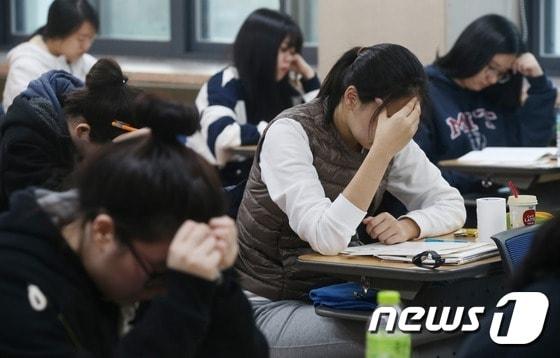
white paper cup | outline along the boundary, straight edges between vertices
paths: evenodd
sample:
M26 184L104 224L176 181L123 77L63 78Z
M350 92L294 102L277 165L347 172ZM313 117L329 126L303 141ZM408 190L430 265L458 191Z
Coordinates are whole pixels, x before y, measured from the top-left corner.
M489 197L487 198L480 198L476 200L477 208L477 222L478 236L480 240L491 240L491 236L495 234L506 230L506 203L505 198Z
M509 196L508 201L510 220L510 228L516 228L534 225L535 221L536 206L538 203L536 196L532 195L518 195L517 198L514 196Z

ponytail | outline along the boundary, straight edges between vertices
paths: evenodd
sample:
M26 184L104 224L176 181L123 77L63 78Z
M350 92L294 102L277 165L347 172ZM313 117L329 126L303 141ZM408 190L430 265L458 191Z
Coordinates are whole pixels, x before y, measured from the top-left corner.
M213 217L225 215L225 200L217 172L207 161L176 139L177 135L191 133L197 125L197 111L192 107L187 107L160 99L152 95L141 95L136 101L134 107L135 117L140 117L151 130L151 135L137 137L106 145L87 158L78 175L78 187L80 194L80 210L85 220L91 220L102 211L114 218L117 239L150 242L170 240L183 222L188 219L200 222L207 222Z
M362 103L369 103L378 98L383 99L383 105L378 108L380 110L393 100L409 96L418 96L422 103L426 96L426 76L422 65L416 57L407 49L399 45L391 44L380 44L370 47L355 47L344 53L329 72L321 87L318 97L322 100L326 108L325 115L327 122L332 122L335 109L349 86L356 86L359 98Z
M151 134L154 141L159 141L171 144L178 144L177 136L183 135L190 136L200 129L198 111L192 106L185 106L179 103L170 101L163 100L154 95L142 94L137 98L134 108L134 118L151 129Z
M335 109L346 88L344 81L345 77L348 72L348 69L356 59L361 48L359 47L354 47L343 54L328 73L321 86L318 97L323 100L326 105L326 117L331 121Z
M63 102L63 108L68 117L83 117L91 127L90 140L96 143L107 143L117 136L123 133L120 129L114 127L110 124L115 120L124 122L136 128L145 127L144 123L134 118L133 111L134 100L142 91L128 85L128 79L123 73L117 62L108 58L102 58L96 62L87 75L84 88L70 93Z

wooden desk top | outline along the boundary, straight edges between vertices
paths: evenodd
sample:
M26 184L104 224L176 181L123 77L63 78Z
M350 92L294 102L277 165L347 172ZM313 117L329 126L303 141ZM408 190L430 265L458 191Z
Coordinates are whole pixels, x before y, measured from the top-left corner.
M462 265L444 265L434 270L428 269L420 268L410 263L398 262L383 260L370 256L347 256L343 255L331 256L325 256L318 254L308 254L298 257L298 264L307 270L327 273L335 275L339 275L362 276L376 278L385 278L409 281L439 281L473 277L487 274L491 271L501 269L501 260L499 256L495 256Z

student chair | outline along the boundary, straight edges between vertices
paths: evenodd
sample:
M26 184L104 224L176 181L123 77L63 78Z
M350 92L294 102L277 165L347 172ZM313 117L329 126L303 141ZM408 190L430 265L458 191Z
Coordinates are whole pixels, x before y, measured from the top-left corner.
M499 251L506 275L511 276L521 265L531 246L535 232L538 230L539 224L530 226L506 231L493 235L492 238L495 242Z

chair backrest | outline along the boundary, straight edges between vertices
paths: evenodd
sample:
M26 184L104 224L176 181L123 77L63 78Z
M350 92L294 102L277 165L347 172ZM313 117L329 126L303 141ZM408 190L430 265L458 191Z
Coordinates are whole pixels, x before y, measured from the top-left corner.
M531 246L535 232L539 228L539 224L530 226L506 231L493 235L492 238L495 242L498 248L506 274L510 276L520 267Z

